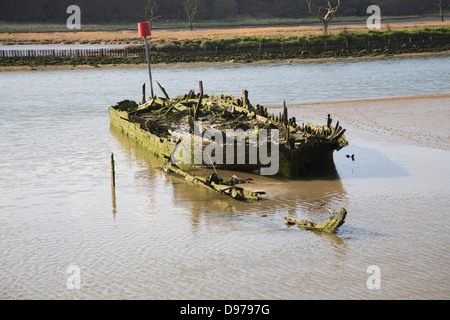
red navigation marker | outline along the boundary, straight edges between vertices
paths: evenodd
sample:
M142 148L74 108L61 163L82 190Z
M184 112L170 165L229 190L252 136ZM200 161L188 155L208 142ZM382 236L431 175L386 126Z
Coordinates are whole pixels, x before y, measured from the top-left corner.
M150 82L151 95L152 99L154 97L153 90L152 79L150 62L149 49L147 40L147 36L150 36L151 34L150 26L148 22L140 22L142 23L138 23L138 33L139 37L144 37L145 44L146 50L147 61L149 74Z
M151 33L150 26L148 22L140 22L142 23L138 23L138 33L139 37L144 37L144 38L151 35Z

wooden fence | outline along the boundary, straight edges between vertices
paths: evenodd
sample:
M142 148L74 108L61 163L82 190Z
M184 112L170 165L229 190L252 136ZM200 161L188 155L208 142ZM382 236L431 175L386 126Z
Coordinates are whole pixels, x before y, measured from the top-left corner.
M151 54L175 54L179 53L218 54L225 54L245 52L284 51L292 51L317 50L321 51L334 50L340 50L371 49L391 47L419 45L448 45L450 42L450 36L442 36L440 37L412 38L400 38L371 41L316 42L267 44L263 44L240 46L218 47L213 46L207 47L159 47L151 48ZM134 48L112 49L55 49L19 50L15 49L11 50L0 50L0 58L11 57L116 57L138 57L145 56L145 51L144 47L138 47Z
M5 57L97 57L101 56L112 57L117 57L140 56L146 53L141 49L124 49L43 49L21 50L14 49L12 50L0 50L0 58Z

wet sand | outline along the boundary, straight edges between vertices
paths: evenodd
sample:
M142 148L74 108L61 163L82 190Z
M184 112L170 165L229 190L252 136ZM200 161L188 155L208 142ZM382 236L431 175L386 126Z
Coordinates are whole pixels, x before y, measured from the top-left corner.
M340 125L347 130L346 135L350 145L334 156L337 161L353 150L351 146L364 146L397 145L404 149L405 154L410 153L415 147L450 151L450 127L447 123L450 119L450 94L443 94L439 95L431 95L378 99L296 104L288 104L289 116L295 116L299 124L309 122L325 125L328 113L332 116L334 125L338 120ZM254 191L264 190L267 194L266 198L290 197L291 193L298 194L298 190L305 189L303 184L308 183L308 190L316 190L323 189L323 179L319 179L320 182L288 181L255 175L251 177L255 181L255 185L241 185L249 190ZM328 187L337 183L331 174L325 180ZM269 112L281 112L281 106L269 106ZM356 157L360 157L367 151L362 151ZM370 159L372 150L366 154ZM385 168L379 171L382 176L382 170L390 170ZM424 172L431 168L423 168ZM384 163L379 165L384 168Z
M377 99L299 104L290 104L290 113L299 121L306 119L311 122L324 123L328 113L334 119L339 121L343 127L348 129L346 134L352 142L355 139L374 139L378 141L386 140L396 142L446 150L450 150L450 127L448 123L450 119L450 93L438 95L431 95Z

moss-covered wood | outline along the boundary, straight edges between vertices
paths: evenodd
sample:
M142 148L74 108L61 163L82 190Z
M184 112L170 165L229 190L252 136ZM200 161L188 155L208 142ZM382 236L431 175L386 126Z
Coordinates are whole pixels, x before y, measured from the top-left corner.
M333 152L347 146L348 142L344 136L345 130L337 123L333 127L330 115L326 125L320 125L309 123L305 125L298 125L294 117L289 117L287 108L285 106L282 114L276 115L269 113L266 108L260 105L253 106L248 99L248 93L245 89L241 98L226 94L214 95L207 95L203 93L203 87L200 82L200 94L191 91L187 94L171 98L164 88L158 84L165 97L155 97L140 105L128 100L119 103L110 109L111 122L132 137L140 141L154 153L169 158L177 145L172 139L173 132L181 128L187 129L193 134L195 121L201 122L203 128L201 134L212 129L222 132L224 144L228 141L227 130L244 130L255 129L252 133L258 138L260 130L265 129L269 132L274 129L279 130L279 166L278 175L294 178L303 176L314 170L321 170L326 166L333 165ZM256 139L257 144L253 146L247 138L245 152L245 163L231 162L226 161L226 148L224 148L224 160L215 164L215 168L250 171L259 169L264 166L258 159L256 163L249 161L249 153L251 148L256 148L259 155L260 140ZM202 149L210 144L211 140L202 136ZM210 166L210 159L202 159L202 165ZM234 144L238 143L235 137ZM267 139L265 143L269 144Z
M262 199L261 192L253 192L249 191L235 185L246 182L248 180L241 180L234 176L230 181L224 181L219 177L211 178L213 174L206 178L188 173L189 166L176 165L171 162L170 155L176 143L168 139L158 137L142 129L140 124L131 122L126 111L118 110L114 108L110 108L110 114L111 124L118 128L132 139L135 140L157 156L167 160L163 168L166 172L172 172L185 178L186 181L205 187L237 200L248 201L258 201ZM124 102L122 106L126 105Z
M248 201L257 201L261 200L261 193L249 191L235 185L236 184L242 182L241 180L234 177L228 181L223 181L216 173L212 173L206 178L194 175L182 170L176 165L174 165L171 161L167 161L163 169L167 172L172 172L184 177L186 181L198 185L208 188L224 195L230 196L232 198L237 200Z
M301 229L307 230L324 231L322 232L332 233L336 232L337 229L345 223L345 219L347 214L346 208L343 208L336 214L331 210L327 208L331 215L331 218L321 223L316 223L305 220L298 219L290 216L286 216L285 219L288 225L295 225Z

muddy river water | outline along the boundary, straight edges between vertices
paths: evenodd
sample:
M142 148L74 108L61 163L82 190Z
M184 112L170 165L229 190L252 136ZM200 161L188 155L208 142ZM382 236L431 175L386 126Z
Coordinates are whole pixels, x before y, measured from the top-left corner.
M240 178L254 178L251 188L267 191L264 200L258 203L242 203L187 183L178 177L160 171L161 162L109 125L108 107L123 99L141 100L141 85L148 79L146 68L127 69L15 72L0 72L0 299L450 299L450 228L447 222L450 192L450 79L448 75L450 56L416 58L323 62L180 67L155 67L153 77L163 85L171 96L197 89L199 80L203 81L206 93L216 94L222 92L240 95L243 88L248 89L250 101L264 105L290 104L289 113L301 121L326 122L327 112L345 128L351 145L335 154L336 172L313 179L297 181L239 173ZM344 206L348 212L346 223L334 234L323 234L286 226L283 217L287 215L318 222L329 218L324 206L337 210ZM116 162L116 188L112 191L110 180L110 156L112 152ZM419 95L430 95L414 99L383 99ZM345 156L355 154L355 162ZM374 100L345 102L369 98Z

